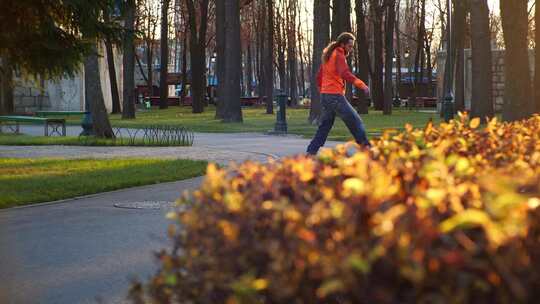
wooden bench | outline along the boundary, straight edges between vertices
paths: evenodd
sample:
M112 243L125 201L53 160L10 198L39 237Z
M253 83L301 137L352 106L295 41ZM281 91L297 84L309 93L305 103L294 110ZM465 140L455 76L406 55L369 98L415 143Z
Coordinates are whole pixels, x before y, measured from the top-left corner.
M0 132L2 132L2 124L5 122L15 122L15 128L13 128L11 124L7 124L8 128L16 133L20 133L20 123L44 124L44 136L51 136L57 134L60 136L66 136L66 132L65 119L61 118L45 118L41 117L21 116L0 116ZM51 130L49 131L49 126ZM60 133L60 128L62 128Z
M37 111L36 110L35 115L39 117L59 116L73 116L84 115L90 112L86 111Z

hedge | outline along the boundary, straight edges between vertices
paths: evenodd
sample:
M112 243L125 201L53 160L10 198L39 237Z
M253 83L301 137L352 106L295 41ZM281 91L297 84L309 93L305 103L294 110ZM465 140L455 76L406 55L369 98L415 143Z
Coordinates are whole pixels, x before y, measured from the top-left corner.
M373 147L368 150L351 143L322 151L318 157L300 155L267 164L248 162L231 169L219 169L214 165L209 165L206 178L199 190L182 198L179 203L182 207L168 216L175 221L168 230L174 246L158 253L160 269L148 282L133 284L130 294L133 303L519 303L532 302L540 296L540 122L540 115L515 123L504 123L493 119L484 123L460 113L459 119L436 126L429 124L423 129L414 129L408 125L403 133L387 132L380 138L372 141Z

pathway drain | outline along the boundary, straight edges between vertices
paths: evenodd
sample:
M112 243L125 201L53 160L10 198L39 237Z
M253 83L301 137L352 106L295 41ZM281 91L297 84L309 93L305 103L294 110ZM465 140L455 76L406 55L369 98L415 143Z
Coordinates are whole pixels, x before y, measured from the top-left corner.
M144 210L149 209L173 209L175 206L175 202L167 201L141 201L139 202L130 202L116 203L115 202L114 207L118 208L131 209L140 209Z

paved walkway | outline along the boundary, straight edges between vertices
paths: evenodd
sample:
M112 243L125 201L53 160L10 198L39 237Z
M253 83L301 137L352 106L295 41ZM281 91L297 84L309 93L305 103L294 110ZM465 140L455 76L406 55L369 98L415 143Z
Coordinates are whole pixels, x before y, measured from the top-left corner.
M123 303L132 277L146 278L157 270L153 257L153 251L170 247L165 233L168 223L164 216L171 206L170 202L178 198L183 191L196 189L202 180L201 177L188 180L122 190L48 204L42 204L26 207L0 210L0 291L0 303L97 303ZM34 146L30 147L0 146L0 157L116 157L145 156L208 159L224 164L251 159L263 161L270 157L280 157L304 152L309 141L295 136L282 137L247 133L243 134L196 134L193 147L172 147L158 148L136 147L66 147L62 146L46 147ZM130 209L114 207L135 202L161 202L158 209ZM39 127L24 127L23 132L29 133L41 131ZM67 132L77 135L80 129L75 127L70 127ZM331 147L337 142L330 142Z

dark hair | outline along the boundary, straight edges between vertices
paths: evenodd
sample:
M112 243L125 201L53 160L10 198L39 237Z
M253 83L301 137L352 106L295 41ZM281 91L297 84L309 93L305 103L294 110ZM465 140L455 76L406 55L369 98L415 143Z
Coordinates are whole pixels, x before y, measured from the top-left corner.
M346 32L344 32L339 35L335 41L330 42L327 46L323 51L322 58L322 63L326 63L329 59L334 50L338 47L346 44L351 40L355 41L355 37L352 33Z

